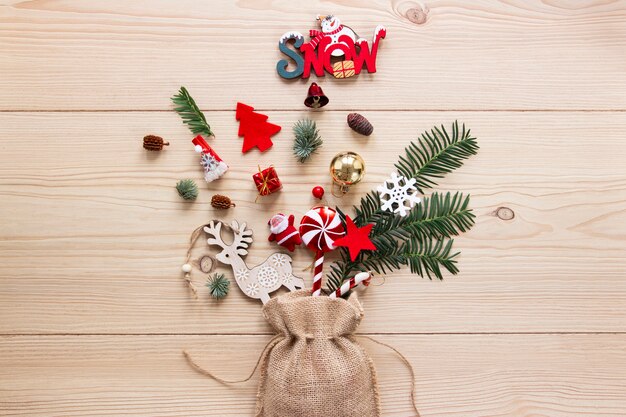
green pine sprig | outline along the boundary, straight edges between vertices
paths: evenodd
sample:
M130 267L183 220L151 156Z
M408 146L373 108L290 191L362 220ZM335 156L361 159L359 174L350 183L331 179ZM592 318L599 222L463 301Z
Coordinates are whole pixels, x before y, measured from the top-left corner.
M450 136L443 125L432 128L430 132L424 132L417 143L413 142L405 149L406 155L400 157L399 162L395 165L400 174L408 178L416 178L417 186L422 189L431 188L437 185L435 179L443 178L447 174L463 165L464 160L477 153L478 149L476 138L472 136L469 129L466 130L465 125L459 131L458 120L452 124L452 132Z
M185 200L189 200L194 201L198 196L199 192L198 187L194 180L190 179L182 179L176 184L176 188L179 195Z
M331 266L328 276L328 290L334 291L355 273L361 271L372 271L383 274L408 266L412 272L424 277L442 279L444 270L454 275L458 270L456 258L460 253L452 251L453 242L451 238L469 230L474 224L475 216L469 207L470 197L461 193L434 193L427 197L404 217L380 209L381 204L378 192L370 192L361 199L359 206L355 207L355 222L358 227L375 224L369 236L378 250L361 252L355 260L351 260L347 249L342 247L339 252L341 259ZM443 127L433 129L430 134L424 134L418 143L412 143L407 147L405 156L401 156L397 166L403 175L420 175L422 186L426 188L436 184L430 179L437 176L441 177L462 165L462 160L476 153L478 146L475 138L471 137L464 127L460 133L456 121L452 129L453 133L450 137ZM338 209L339 216L345 221L345 215Z
M172 101L176 105L175 110L181 117L184 123L188 125L189 128L194 135L200 134L208 138L209 137L214 136L209 124L208 124L204 115L195 102L185 87L181 87L178 93L172 97Z
M314 121L306 119L297 121L293 127L293 130L295 137L293 148L294 153L301 163L303 163L324 143L321 137Z
M229 293L230 282L224 274L217 273L212 276L208 278L206 286L209 288L210 295L214 298L218 300L223 299Z

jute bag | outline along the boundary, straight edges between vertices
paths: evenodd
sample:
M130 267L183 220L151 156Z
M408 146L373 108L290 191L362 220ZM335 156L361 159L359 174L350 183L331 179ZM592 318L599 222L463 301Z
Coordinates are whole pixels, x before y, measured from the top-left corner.
M378 388L373 362L363 347L356 342L353 335L363 316L363 311L355 293L348 300L325 297L312 297L309 290L289 293L271 300L263 307L263 314L278 334L276 341L262 364L255 416L262 417L308 416L313 417L359 417L368 416L377 417L381 415Z
M278 334L266 345L250 377L240 381L225 381L196 364L186 351L184 353L191 365L200 372L225 384L249 381L259 365L261 374L254 417L380 417L381 413L378 387L374 365L366 351L358 342L354 334L363 316L363 310L354 292L347 301L341 298L335 299L324 296L312 297L308 289L288 293L272 299L262 308L264 316ZM372 339L368 338L395 351L409 368L412 378L412 389L411 396L414 408L414 380L412 366L395 348Z

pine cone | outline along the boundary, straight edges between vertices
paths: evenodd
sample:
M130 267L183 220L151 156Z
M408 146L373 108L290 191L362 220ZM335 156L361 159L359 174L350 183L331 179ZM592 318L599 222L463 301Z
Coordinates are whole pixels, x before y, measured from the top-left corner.
M347 122L350 128L356 132L361 134L367 136L371 135L373 131L373 127L371 123L363 116L357 113L350 113L347 117Z
M229 197L221 195L214 195L211 200L211 204L213 208L220 209L227 209L231 207L235 207L235 205L231 200Z
M170 142L165 142L161 137L154 135L148 135L143 138L143 148L147 150L154 151L159 151L163 149L163 146L168 146Z

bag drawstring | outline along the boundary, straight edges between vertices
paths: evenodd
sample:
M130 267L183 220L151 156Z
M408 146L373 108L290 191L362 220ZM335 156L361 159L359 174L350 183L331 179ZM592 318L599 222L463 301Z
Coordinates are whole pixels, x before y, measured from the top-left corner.
M234 384L247 382L253 377L260 364L264 362L267 356L276 343L283 339L285 335L278 334L273 337L265 346L258 359L252 371L248 377L242 380L233 381L229 381L216 376L212 373L201 366L193 359L187 350L183 350L183 354L190 365L193 368L198 372L215 380L223 384Z
M388 348L395 352L398 356L404 363L410 372L411 378L411 402L415 412L416 412L416 417L420 417L420 414L417 408L415 394L416 390L415 379L415 375L414 370L411 364L408 360L402 353L392 346L383 342L381 342L369 336L361 335L354 335L360 338L364 338L369 340L377 344Z

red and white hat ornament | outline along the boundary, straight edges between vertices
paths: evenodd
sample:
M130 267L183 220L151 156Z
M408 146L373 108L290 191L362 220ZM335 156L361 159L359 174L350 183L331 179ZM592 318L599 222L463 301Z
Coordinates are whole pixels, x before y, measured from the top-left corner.
M205 181L211 182L222 177L227 171L229 167L209 145L201 135L197 135L192 141L195 151L201 154L201 165L203 166L205 174L204 175Z

